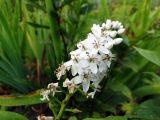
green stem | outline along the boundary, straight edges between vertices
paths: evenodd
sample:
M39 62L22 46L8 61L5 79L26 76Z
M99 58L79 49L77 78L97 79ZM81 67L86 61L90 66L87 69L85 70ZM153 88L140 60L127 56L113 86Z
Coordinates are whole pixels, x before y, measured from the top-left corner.
M55 96L54 99L59 105L61 105L61 101L59 101Z
M56 120L60 120L62 116L64 111L65 111L65 108L69 100L72 96L74 94L67 94L65 98L62 102L60 110L56 118Z
M57 114L55 110L54 109L54 105L51 103L49 103L49 107L51 110L55 118L57 117Z

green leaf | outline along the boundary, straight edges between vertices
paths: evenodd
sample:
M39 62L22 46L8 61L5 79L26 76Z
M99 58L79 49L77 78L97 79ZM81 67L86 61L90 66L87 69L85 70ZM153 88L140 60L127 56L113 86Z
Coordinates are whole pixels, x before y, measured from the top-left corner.
M59 64L61 63L63 58L62 59L63 55L62 57L63 54L62 49L62 44L60 40L60 39L59 35L60 36L58 23L56 19L57 19L57 14L53 6L53 4L52 0L45 0L47 13L48 20L50 27L49 25L51 34L52 37L54 50L57 61Z
M142 97L147 95L151 95L160 94L160 84L155 84L157 85L148 85L138 88L137 89L133 91L133 96L136 97Z
M99 5L99 18L102 20L104 20L108 18L110 13L109 14L109 9L107 8L109 8L106 0L100 0Z
M97 100L96 106L101 110L105 112L109 112L116 113L116 111L115 106L107 103L104 103L99 100Z
M43 103L46 101L41 101L40 99L41 97L39 93L39 91L37 91L35 92L27 95L21 96L11 96L3 95L5 96L0 96L0 105L3 106L16 106L29 105Z
M102 118L86 118L83 120L127 120L127 118L123 116L108 116L110 117Z
M160 120L160 101L159 103L160 99L158 98L156 99L154 99L148 100L144 102L138 106L133 110L133 114L132 117L137 118L142 118L146 120Z
M69 117L69 120L77 120L77 117L73 116Z
M136 51L138 51L139 54L144 57L148 60L159 66L160 66L160 54L158 52L154 51L147 50L135 47L134 47Z
M27 23L33 27L38 28L50 29L48 28L50 27L46 25L42 25L37 23L27 22Z
M24 116L14 112L2 111L0 111L0 119L3 120L29 120Z
M132 95L130 89L124 84L117 82L113 83L115 82L111 83L110 83L109 87L111 87L109 88L116 92L120 92L127 97L127 98L132 99Z
M30 82L26 80L26 73L23 64L24 61L23 60L21 51L21 47L20 43L24 40L23 35L24 31L19 27L20 13L20 9L19 0L17 0L15 1L15 5L12 4L11 0L9 1L4 3L2 2L4 6L3 6L1 11L0 12L0 27L1 25L0 36L1 51L0 58L0 82L11 87L16 89L20 92L26 93L27 92L34 89Z

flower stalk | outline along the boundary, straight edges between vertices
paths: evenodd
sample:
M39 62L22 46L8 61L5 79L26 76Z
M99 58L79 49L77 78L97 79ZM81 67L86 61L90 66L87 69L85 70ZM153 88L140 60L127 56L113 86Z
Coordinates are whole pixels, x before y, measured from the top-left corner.
M54 107L54 103L53 105L50 101L49 106L49 107L53 114L56 119L57 115L57 114Z
M73 93L69 94L71 93L67 94L64 100L62 101L61 106L61 107L57 116L56 115L56 120L60 120L62 116L64 111L65 111L66 106L68 103L70 98L72 97Z

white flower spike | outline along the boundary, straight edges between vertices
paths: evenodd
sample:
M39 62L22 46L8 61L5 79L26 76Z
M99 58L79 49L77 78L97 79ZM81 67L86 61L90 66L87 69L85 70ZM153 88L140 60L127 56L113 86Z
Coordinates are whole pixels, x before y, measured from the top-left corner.
M107 71L111 64L111 62L112 58L113 60L114 54L112 54L111 50L114 46L115 45L119 44L124 40L121 38L116 38L117 35L122 34L125 30L122 24L118 21L112 21L108 19L105 23L102 23L102 25L93 24L91 28L91 33L89 33L86 39L82 41L80 41L77 45L77 49L71 52L70 51L71 58L70 60L62 64L56 71L56 75L59 81L62 75L65 75L67 71L71 72L72 76L71 80L67 79L63 82L63 87L67 87L70 93L73 93L77 86L82 86L84 92L86 93L91 90L90 89L90 85L94 85L93 92L88 92L88 97L94 98L94 96L101 81L106 75ZM48 99L46 95L47 93L43 92L43 99ZM51 89L54 91L56 90Z

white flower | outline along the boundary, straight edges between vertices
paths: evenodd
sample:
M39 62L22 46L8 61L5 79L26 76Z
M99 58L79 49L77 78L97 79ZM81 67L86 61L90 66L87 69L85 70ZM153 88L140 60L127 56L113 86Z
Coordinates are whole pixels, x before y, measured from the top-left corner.
M91 44L93 45L93 50L94 48L95 52L94 54L97 54L97 52L101 52L105 54L108 54L109 52L109 50L105 48L104 44L104 40L105 40L108 38L104 39L104 36L103 38L102 36L100 40L96 38L93 34L89 33L91 34L88 34L88 39L89 39Z
M80 84L81 82L83 89L83 91L86 92L88 91L90 84L91 79L92 81L92 74L88 72L90 71L84 71L81 75L75 76L77 77L72 78L72 81L76 84Z
M87 60L83 59L79 59L81 58L77 55L78 56L73 56L72 54L72 59L68 62L69 63L66 65L71 67L71 72L74 77L78 72L80 74L84 71L81 69L87 67Z
M51 93L50 92L49 90L41 90L40 95L44 96L41 98L40 98L42 101L47 100L49 101L49 96L47 96Z
M110 66L112 58L114 57L111 52L110 53L106 55L104 54L103 54L99 57L99 61L98 65L99 67L99 71L100 73L104 71L108 71L107 70Z
M40 95L42 95L41 101L42 99L42 101L47 100L49 101L49 96L51 93L53 97L57 91L58 93L57 89L58 85L58 83L50 83L49 85L48 83L47 89L45 89L41 90Z
M63 82L63 87L67 87L70 93L73 93L77 86L82 86L84 92L87 93L90 89L90 84L93 84L94 88L94 91L89 93L88 96L90 96L93 98L97 90L99 92L98 87L103 78L106 76L108 68L109 68L114 57L114 54L112 54L111 49L116 45L122 42L124 40L121 38L116 38L117 34L122 34L125 30L122 24L118 21L112 21L108 19L106 22L101 25L98 25L94 24L91 28L91 33L88 34L87 38L77 43L77 49L73 51L70 52L71 58L70 60L62 64L58 69L56 73L57 78L60 79L62 75L66 74L67 71L71 72L72 76L71 80L67 79Z
M92 29L91 27L92 32L95 36L96 38L100 38L101 36L101 29L100 25L93 24Z
M63 83L63 87L68 87L69 93L73 93L75 90L77 86L78 85L74 84L74 82L69 80L68 77Z
M48 91L49 89L51 94L52 92L53 97L57 91L58 83L50 83L49 85L48 83L47 89L48 87Z
M66 66L62 64L63 65L60 65L58 69L57 68L55 72L58 79L59 80L63 74L64 75L66 72Z
M97 59L98 61L97 55L93 54L89 55L88 56L88 66L92 73L96 74L98 70L97 63Z

